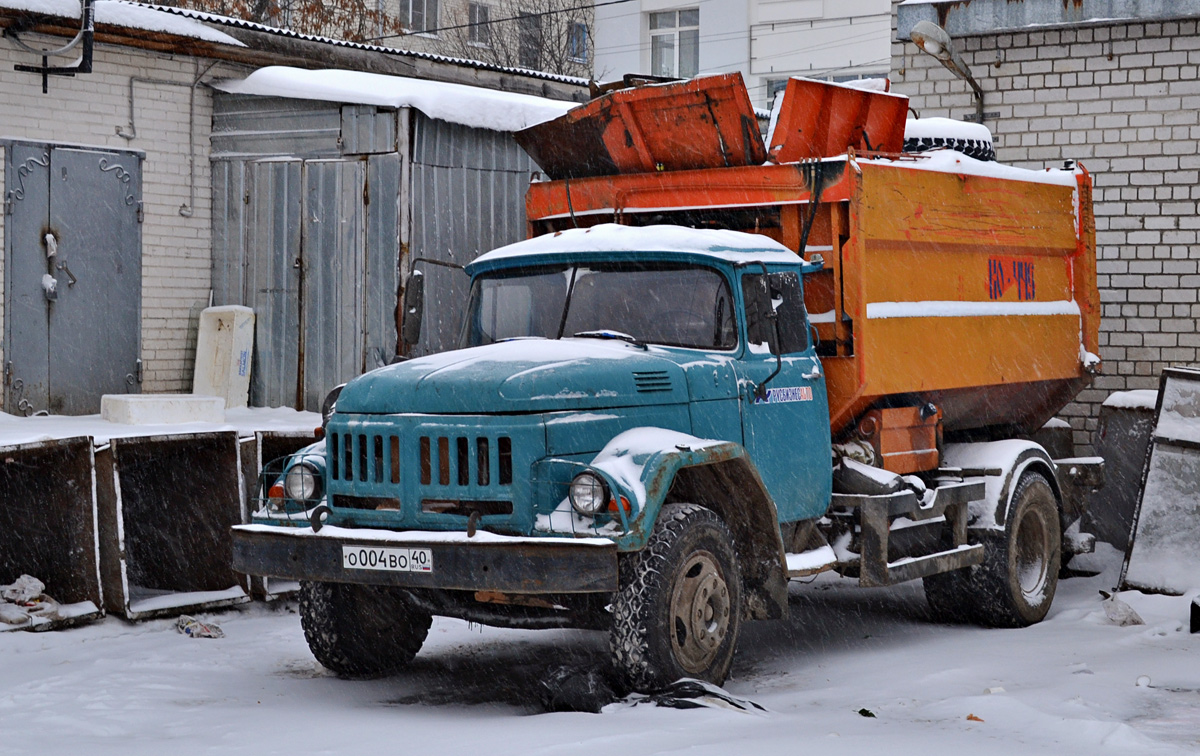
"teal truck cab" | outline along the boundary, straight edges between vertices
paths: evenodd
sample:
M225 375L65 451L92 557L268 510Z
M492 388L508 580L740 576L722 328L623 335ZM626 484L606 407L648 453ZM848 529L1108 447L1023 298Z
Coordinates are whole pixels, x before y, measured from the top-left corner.
M512 628L582 627L608 630L614 669L629 687L647 690L687 676L721 684L729 673L742 621L786 616L788 579L834 569L875 586L924 576L931 603L948 612L974 590L1001 596L973 602L976 617L997 625L1040 621L1052 598L1059 562L1058 524L1054 464L1036 444L1016 441L997 470L940 468L920 476L899 476L859 462L831 439L824 370L804 303L805 277L822 269L767 237L730 231L604 225L544 235L485 254L467 266L472 280L460 349L381 367L348 383L337 398L321 446L298 454L251 523L234 528L234 566L243 573L299 579L302 625L317 660L337 673L356 676L394 672L417 654L435 615ZM1044 528L1030 536L1020 557L1015 532L999 538L996 546L968 537L969 503L990 501L1004 530L1004 505L1040 507ZM976 581L965 569L986 559L996 568ZM1012 477L1030 469L1042 471L1033 485Z

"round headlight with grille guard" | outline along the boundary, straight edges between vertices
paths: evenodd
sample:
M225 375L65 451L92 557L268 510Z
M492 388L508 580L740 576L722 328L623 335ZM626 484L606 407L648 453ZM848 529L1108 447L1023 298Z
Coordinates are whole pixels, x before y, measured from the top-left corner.
M320 475L314 466L307 463L298 463L289 469L284 480L284 487L287 497L293 500L303 502L314 501L320 497L322 483Z
M583 472L574 478L569 489L569 498L574 509L581 514L589 516L595 515L606 507L610 497L607 484L596 474L589 472Z

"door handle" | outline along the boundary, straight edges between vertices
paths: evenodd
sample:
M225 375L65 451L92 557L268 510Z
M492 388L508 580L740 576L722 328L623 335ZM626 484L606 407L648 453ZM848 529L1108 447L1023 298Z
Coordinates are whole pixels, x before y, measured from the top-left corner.
M64 262L64 263L56 265L57 269L65 272L68 277L68 287L74 286L78 279L70 272L68 265Z
M820 378L822 374L820 366L818 362L813 368L811 372L806 373L802 374L802 378L806 380L814 380Z

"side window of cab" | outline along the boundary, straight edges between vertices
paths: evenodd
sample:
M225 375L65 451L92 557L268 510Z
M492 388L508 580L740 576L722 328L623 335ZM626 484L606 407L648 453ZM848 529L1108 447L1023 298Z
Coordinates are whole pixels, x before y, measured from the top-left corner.
M766 352L769 348L772 353L789 354L804 352L809 348L809 332L799 274L795 272L769 273L765 278L762 273L749 273L742 276L742 289L746 310L748 340L752 350ZM776 344L776 330L768 316L773 310L776 316L779 340Z

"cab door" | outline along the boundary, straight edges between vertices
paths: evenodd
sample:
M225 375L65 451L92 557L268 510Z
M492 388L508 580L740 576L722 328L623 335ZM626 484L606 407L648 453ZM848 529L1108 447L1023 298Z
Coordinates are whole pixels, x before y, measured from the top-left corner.
M776 504L780 523L817 517L825 514L831 491L831 456L828 408L823 370L813 345L804 305L801 277L798 271L767 272L749 270L741 276L741 293L745 312L746 346L737 367L741 384L741 413L743 442Z

